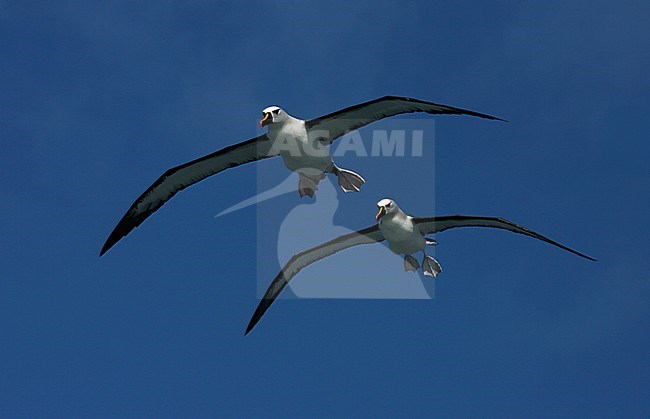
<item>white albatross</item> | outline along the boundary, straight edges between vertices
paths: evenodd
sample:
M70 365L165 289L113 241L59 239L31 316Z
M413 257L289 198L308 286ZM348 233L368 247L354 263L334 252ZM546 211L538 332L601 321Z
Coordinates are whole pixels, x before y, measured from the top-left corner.
M495 217L458 215L419 218L406 215L392 199L383 199L377 203L379 210L376 216L377 224L365 229L346 234L293 256L285 265L271 283L253 315L245 332L248 335L289 282L304 268L311 264L345 249L355 246L386 241L390 250L399 255L404 255L404 267L406 271L416 271L419 267L426 276L436 277L442 270L440 264L425 252L426 245L436 245L436 241L424 236L459 227L485 227L503 229L535 238L554 245L588 260L595 261L596 259L576 251L533 231L504 219ZM412 255L421 252L423 257L421 266Z
M100 253L102 255L161 207L178 192L208 177L230 168L276 156L281 156L287 169L300 173L298 189L301 196L313 196L319 182L328 172L337 176L340 187L346 192L357 192L365 180L354 172L336 167L327 146L345 134L381 119L401 114L420 112L431 114L446 114L467 115L495 120L504 120L492 116L449 106L405 97L387 96L356 105L310 120L303 120L293 117L277 106L264 108L260 127L268 126L268 132L250 140L224 148L213 153L168 170L137 198L108 237Z

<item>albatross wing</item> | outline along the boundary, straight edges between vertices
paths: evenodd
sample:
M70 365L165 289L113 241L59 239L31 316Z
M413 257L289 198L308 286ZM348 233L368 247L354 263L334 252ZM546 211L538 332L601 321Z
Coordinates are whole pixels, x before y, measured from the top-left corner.
M432 234L453 228L462 227L484 227L504 229L512 232L529 236L556 246L581 257L590 260L595 261L596 259L581 253L548 238L540 234L501 218L494 217L453 215L451 216L445 216L422 218L414 218L413 221L419 227L420 231L423 235Z
M327 133L326 138L330 143L349 132L379 120L401 114L420 112L432 114L452 114L473 116L487 119L505 121L500 118L472 111L412 98L395 96L387 96L380 98L345 108L329 114L310 120L305 122L309 131L322 131Z
M120 240L156 211L177 193L182 190L208 177L230 168L277 155L271 152L271 141L264 134L250 140L230 146L213 153L181 165L168 170L157 180L134 202L107 239L100 253L100 257Z
M344 235L302 252L295 255L288 261L269 286L264 296L260 302L251 319L245 333L248 334L255 326L271 305L293 277L305 267L315 262L340 251L355 246L365 244L370 244L383 241L384 238L377 225L371 227Z
M335 253L350 247L363 244L369 244L383 241L384 237L377 225L368 228L344 235L293 256L273 280L259 304L252 317L245 332L247 334L253 329L271 305L286 286L302 269L311 264ZM448 229L460 227L484 227L504 229L516 233L523 234L544 241L589 260L596 261L591 257L571 249L540 234L501 218L493 217L457 215L422 218L412 218L422 235L437 233Z

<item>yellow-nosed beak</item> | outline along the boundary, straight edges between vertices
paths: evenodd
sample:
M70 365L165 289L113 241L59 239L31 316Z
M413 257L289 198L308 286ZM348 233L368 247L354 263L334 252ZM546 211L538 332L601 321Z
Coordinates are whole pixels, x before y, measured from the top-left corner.
M270 112L269 114L268 112L264 114L264 118L259 122L260 127L262 127L266 125L266 123L265 123L270 117Z
M381 206L383 207L379 207L379 210L375 218L376 218L376 221L379 221L382 216L386 213L385 207Z

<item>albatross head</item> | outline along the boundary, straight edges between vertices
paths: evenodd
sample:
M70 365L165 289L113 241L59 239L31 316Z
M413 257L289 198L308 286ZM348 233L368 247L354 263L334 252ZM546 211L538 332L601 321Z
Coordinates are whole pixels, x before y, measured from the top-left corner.
M270 124L281 123L288 119L286 112L277 106L271 106L266 108L262 111L263 117L259 122L260 128Z
M379 210L376 216L376 221L378 221L383 217L387 215L392 216L400 212L398 205L391 199L386 198L381 200L377 203Z

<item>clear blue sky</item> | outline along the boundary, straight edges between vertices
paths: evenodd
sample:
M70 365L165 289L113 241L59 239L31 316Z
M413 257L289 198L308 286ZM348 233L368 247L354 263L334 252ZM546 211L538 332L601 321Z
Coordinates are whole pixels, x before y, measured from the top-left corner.
M524 416L647 416L650 412L650 241L649 133L650 9L646 2L398 2L252 2L245 6L215 2L0 2L0 185L0 416L116 417L227 416ZM456 230L439 234L436 256L444 266L433 300L281 300L251 335L242 334L256 304L256 211L294 208L299 198L293 193L215 220L213 215L255 193L257 171L251 166L224 173L182 193L101 259L97 256L103 241L135 197L167 168L255 135L261 109L274 103L301 117L309 118L386 94L410 95L508 118L509 124L459 117L436 117L435 160L421 166L421 176L435 179L435 213L499 214L600 259L594 264L542 243L499 231ZM355 229L372 224L376 200L390 194L415 214L430 215L419 188L398 191L393 181L382 190L377 179L394 178L392 162L346 157L339 163L362 173L369 181L363 194L343 197L334 222ZM269 282L280 266L263 264L261 282ZM269 170L284 181L281 162Z

